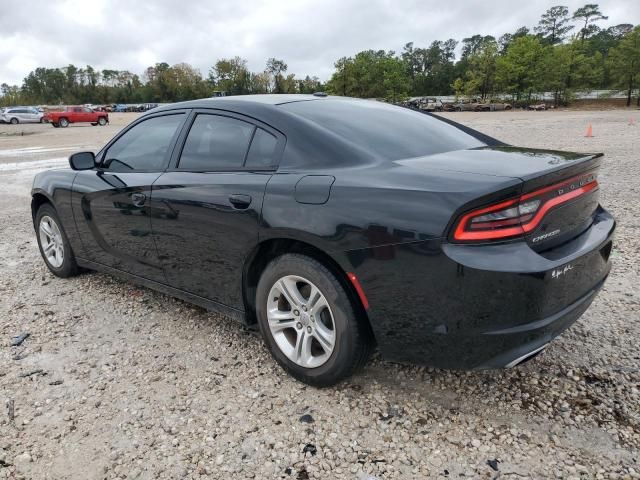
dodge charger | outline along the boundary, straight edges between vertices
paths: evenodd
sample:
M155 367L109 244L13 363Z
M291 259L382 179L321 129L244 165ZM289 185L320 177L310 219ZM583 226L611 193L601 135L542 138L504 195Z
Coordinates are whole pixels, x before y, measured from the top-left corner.
M317 95L259 95L198 100L159 107L133 121L96 154L82 151L69 157L70 168L42 172L34 178L31 205L36 236L45 265L58 277L69 277L83 270L104 271L259 327L266 346L278 363L295 378L315 386L333 385L362 367L374 346L387 359L444 368L485 369L512 367L533 357L586 311L608 275L615 221L599 203L598 171L603 155L514 147L442 117L381 102Z

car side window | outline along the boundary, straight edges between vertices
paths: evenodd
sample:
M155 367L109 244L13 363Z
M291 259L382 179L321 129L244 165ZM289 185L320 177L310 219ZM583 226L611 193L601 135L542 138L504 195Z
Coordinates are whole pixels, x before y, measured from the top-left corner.
M242 168L250 141L255 127L251 124L234 118L219 115L207 114L199 114L194 120L184 145L178 166L179 169L204 171L212 171L236 169Z
M260 128L256 128L256 130L246 159L245 166L248 168L264 168L272 166L275 162L275 158L278 141L275 136Z
M175 114L150 118L136 124L115 141L108 149L103 157L102 168L109 171L125 172L140 171L159 171L166 168L171 152L171 147L178 131L184 120L185 114Z
M84 111L82 112L88 113L92 113L92 110L90 108L86 107L82 109Z

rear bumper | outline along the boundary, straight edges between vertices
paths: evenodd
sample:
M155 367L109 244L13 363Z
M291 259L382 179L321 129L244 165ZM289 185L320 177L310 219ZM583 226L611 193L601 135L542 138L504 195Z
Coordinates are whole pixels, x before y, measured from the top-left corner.
M591 303L607 277L611 266L609 258L616 221L605 211L599 208L594 224L577 238L548 252L536 253L523 241L493 245L454 245L435 240L375 248L359 252L354 270L369 300L369 319L380 350L384 357L396 361L424 364L440 368L467 369L503 368L525 359L565 330L581 316Z
M483 341L488 350L487 355L496 354L474 368L481 369L510 368L526 361L539 353L556 337L573 324L588 308L603 284L604 279L599 285L577 301L555 314L538 321L496 332L487 332Z

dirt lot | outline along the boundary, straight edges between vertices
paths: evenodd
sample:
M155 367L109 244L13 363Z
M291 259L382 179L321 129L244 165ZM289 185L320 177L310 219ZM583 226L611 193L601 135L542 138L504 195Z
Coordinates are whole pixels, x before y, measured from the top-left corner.
M453 113L449 116L510 143L535 147L606 152L607 158L601 177L602 201L619 220L613 271L603 291L580 321L533 361L509 371L451 372L391 364L374 357L362 373L336 388L317 390L293 381L274 364L258 336L234 322L152 291L128 285L103 274L86 274L68 281L52 277L40 259L30 219L29 187L36 170L62 164L72 150L98 147L136 115L114 115L108 127L0 126L0 404L0 479L30 479L321 478L326 479L523 478L640 478L640 292L637 287L640 259L640 125L628 124L631 116L640 124L640 112L517 112ZM21 347L10 347L12 337L26 331L31 334ZM593 125L595 138L583 137L588 123Z

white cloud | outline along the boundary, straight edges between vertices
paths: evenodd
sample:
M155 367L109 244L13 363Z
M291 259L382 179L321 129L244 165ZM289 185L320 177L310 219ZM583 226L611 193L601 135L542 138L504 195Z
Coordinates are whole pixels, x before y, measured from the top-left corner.
M400 50L405 43L412 41L419 46L426 46L434 40L461 39L477 33L498 36L524 25L532 28L546 9L559 3L566 4L572 12L587 0L520 2L509 0L452 0L445 2L434 0L326 0L322 2L303 0L293 2L269 0L242 2L231 0L204 1L186 0L158 0L151 2L136 2L129 0L67 0L60 2L45 0L24 0L3 4L0 19L0 83L20 84L25 75L37 66L58 67L72 63L79 67L89 64L99 69L110 68L125 69L142 74L148 65L162 61L170 63L189 62L205 75L218 58L238 55L247 59L252 70L262 70L268 57L274 56L287 62L290 73L316 75L324 79L330 76L335 60L368 48ZM600 9L611 18L602 24L640 23L640 2L636 0L600 0Z

